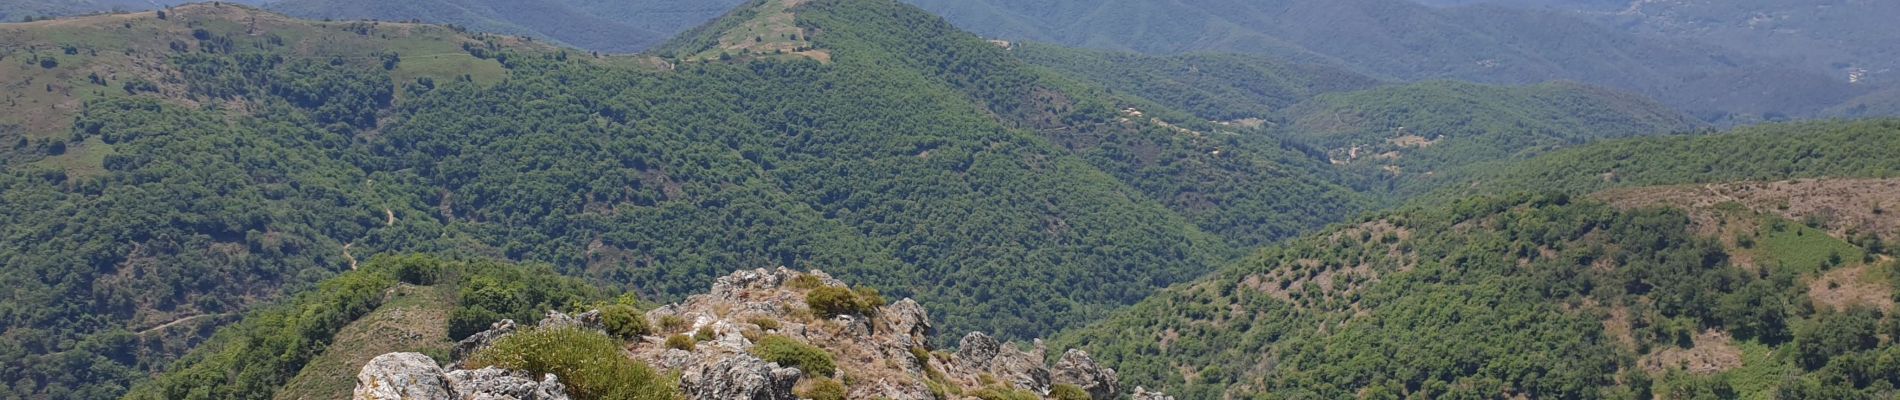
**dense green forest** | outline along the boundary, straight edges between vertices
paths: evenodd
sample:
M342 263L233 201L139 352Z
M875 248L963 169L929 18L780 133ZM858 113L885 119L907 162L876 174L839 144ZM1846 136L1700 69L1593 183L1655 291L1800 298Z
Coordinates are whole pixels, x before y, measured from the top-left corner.
M1564 150L1521 162L1480 163L1447 171L1436 178L1411 182L1397 189L1401 193L1417 194L1438 191L1422 197L1423 201L1440 201L1468 194L1550 190L1583 193L1614 187L1831 177L1892 177L1900 173L1900 161L1886 155L1900 153L1900 120L1873 119L1857 121L1832 121L1774 124L1740 128L1719 134L1641 138L1610 141Z
M1837 254L1815 266L1772 263L1743 267L1733 260L1748 248L1725 246L1725 240L1693 235L1691 218L1681 211L1655 208L1622 210L1564 195L1478 198L1381 214L1266 250L1204 280L1170 289L1106 321L1065 334L1055 344L1083 346L1121 372L1126 383L1164 388L1185 398L1359 398L1528 396L1534 398L1891 398L1900 377L1900 346L1878 336L1900 333L1900 320L1871 308L1836 309L1810 300L1806 283L1816 272L1859 265L1888 286L1900 281L1891 261ZM1668 358L1696 350L1739 357L1715 373L1683 371ZM1796 235L1758 233L1761 247ZM1822 233L1782 221L1771 229Z
M1264 122L1282 123L1287 109L1320 94L1368 89L1381 84L1378 80L1336 67L1290 62L1259 55L1201 53L1172 56L1149 56L1132 53L1067 48L1043 43L1015 43L1012 53L1025 62L1102 85L1118 93L1141 97L1200 117L1218 121L1238 121L1260 118Z
M1688 116L1636 94L1564 82L1525 86L1491 86L1448 81L1434 81L1349 92L1322 94L1285 112L1291 120L1281 132L1328 152L1330 158L1363 175L1375 176L1383 185L1415 180L1413 175L1433 175L1445 169L1501 160L1520 160L1554 150L1600 140L1688 132L1701 124Z
M1525 84L1567 80L1640 92L1711 122L1748 123L1765 119L1815 116L1868 90L1867 85L1851 85L1839 78L1844 71L1792 66L1778 59L1701 42L1694 33L1638 34L1577 15L1542 10L1495 7L1432 8L1406 0L1295 0L1264 2L1244 0L1195 0L1164 2L1137 0L1094 1L910 0L978 34L1006 40L1031 40L1076 47L1131 51L1156 55L1210 52L1261 54L1283 59L1334 65L1378 77L1410 81L1444 79L1500 84ZM1864 47L1880 41L1859 37L1828 41L1846 47ZM1817 13L1837 15L1799 21L1861 21L1834 10ZM1794 26L1799 30L1836 31L1832 26ZM1747 25L1722 30L1773 32Z

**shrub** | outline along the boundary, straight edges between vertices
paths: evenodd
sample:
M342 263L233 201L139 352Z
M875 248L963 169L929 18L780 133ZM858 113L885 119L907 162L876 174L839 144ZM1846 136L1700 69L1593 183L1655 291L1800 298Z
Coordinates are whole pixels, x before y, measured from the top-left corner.
M1023 390L1000 386L989 386L971 393L971 396L984 400L1039 400L1039 396L1034 393Z
M826 318L830 318L840 315L869 315L875 313L877 308L885 304L881 295L875 289L861 288L855 291L837 287L821 287L810 291L807 295L807 305L816 313Z
M626 305L612 305L602 308L601 313L602 322L608 333L624 339L633 339L653 333L651 327L646 319L637 308Z
M814 379L808 388L799 393L801 397L812 400L842 400L846 399L847 391L846 387L839 381L832 379Z
M711 325L700 327L694 334L693 338L698 341L707 341L715 339L716 333Z
M667 338L665 342L665 347L673 349L685 350L686 351L693 351L696 347L695 342L692 338L683 334L676 334Z
M781 328L780 323L776 320L765 317L755 317L748 319L748 323L754 324L763 330L776 330Z
M674 399L678 397L677 389L666 379L649 367L622 356L617 342L606 335L575 328L551 328L534 330L507 336L497 341L495 345L474 355L467 364L472 368L493 367L525 371L533 375L554 374L567 386L569 394L578 399Z
M787 284L788 287L799 289L816 289L824 286L824 282L813 275L806 274L802 274L791 279Z
M660 323L662 331L671 332L678 331L686 326L686 321L681 317L674 315L668 315L661 317Z
M1056 400L1092 400L1091 395L1078 386L1069 384L1057 384L1052 386L1049 395L1050 398Z
M784 366L798 368L806 373L818 376L830 377L836 374L836 365L831 355L820 348L781 336L768 336L759 341L756 346L752 349L752 353L763 360Z

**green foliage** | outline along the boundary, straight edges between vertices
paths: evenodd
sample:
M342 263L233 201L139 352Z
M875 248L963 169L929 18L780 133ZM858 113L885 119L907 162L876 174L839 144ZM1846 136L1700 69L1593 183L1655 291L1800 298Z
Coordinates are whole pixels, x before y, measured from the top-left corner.
M688 322L682 317L675 315L666 315L661 317L661 322L660 324L662 331L669 332L679 331L685 328Z
M827 286L811 290L807 293L806 302L812 311L825 318L830 318L842 315L871 315L875 313L877 308L883 305L883 300L875 291L853 290L841 287L831 287Z
M634 306L617 304L601 308L601 319L608 333L623 339L636 339L654 332L643 313Z
M1254 118L1272 121L1283 114L1284 110L1322 93L1370 89L1381 82L1375 79L1337 68L1287 62L1280 59L1254 55L1224 54L1187 54L1167 57L1092 50L1073 49L1038 43L1020 43L1013 53L1027 63L1100 84L1116 92L1132 94L1210 120L1229 121Z
M828 379L820 378L812 380L809 386L800 394L801 398L813 400L843 400L847 398L848 391L843 383L833 379Z
M1878 119L1847 122L1815 122L1753 126L1713 135L1644 138L1610 141L1560 151L1523 162L1481 163L1440 174L1441 179L1423 180L1399 192L1421 192L1444 188L1417 201L1434 202L1471 194L1523 191L1556 191L1586 193L1613 187L1722 182L1753 180L1765 181L1822 177L1893 177L1900 174L1900 160L1880 155L1900 151L1900 120Z
M970 396L983 400L1037 400L1041 398L1033 392L1012 387L999 385L986 387L969 393Z
M1048 398L1055 400L1089 400L1093 397L1078 386L1067 384L1057 384L1052 386Z
M689 351L693 351L696 347L696 342L692 337L684 334L676 334L666 338L664 345L667 348Z
M486 261L452 261L427 255L377 256L356 270L325 281L313 289L277 305L255 312L236 325L222 330L207 343L174 364L163 377L139 385L126 397L136 399L268 399L286 382L329 346L339 330L377 308L385 299L385 293L418 271L431 271L436 284L463 285L486 280L501 279L539 283L547 293L561 293L560 297L582 299L596 296L591 289L574 280L556 275L545 267L520 266Z
M750 352L762 360L788 367L798 368L806 373L815 376L829 377L836 376L837 368L832 356L823 349L782 336L772 335L759 340Z
M1283 396L1333 398L1376 392L1437 397L1482 397L1507 391L1535 397L1596 398L1608 387L1623 393L1650 391L1667 396L1725 398L1790 389L1780 380L1788 374L1828 382L1854 381L1854 396L1892 395L1880 382L1877 352L1888 351L1876 338L1878 312L1823 313L1806 321L1796 302L1807 302L1805 280L1795 271L1751 271L1729 264L1727 251L1716 240L1694 236L1688 216L1675 210L1621 210L1560 195L1470 199L1440 206L1388 212L1308 238L1272 247L1203 281L1164 292L1108 320L1058 337L1052 347L1081 346L1119 372L1128 384L1162 388L1186 398L1218 398L1237 382L1260 382L1257 391ZM1743 348L1780 346L1787 358L1743 354L1749 368L1713 377L1662 376L1649 388L1617 373L1648 351L1683 346L1706 328L1734 333ZM1624 347L1606 331L1604 321L1612 307L1626 310L1633 348ZM1269 371L1232 370L1231 366L1257 365L1268 357L1279 367ZM1408 239L1387 239L1373 230L1406 229ZM1781 369L1778 365L1800 366L1809 372Z
M747 322L752 324L765 331L770 331L780 329L780 322L772 318L760 316L761 317L753 317L748 319Z
M708 325L709 326L701 326L693 335L693 339L696 341L709 341L714 339L716 334L712 326Z
M473 368L490 367L526 371L533 375L552 374L559 376L571 396L585 400L609 400L676 399L680 396L672 381L646 365L623 356L618 342L602 334L575 328L552 328L532 330L503 337L492 346L472 356L466 364Z

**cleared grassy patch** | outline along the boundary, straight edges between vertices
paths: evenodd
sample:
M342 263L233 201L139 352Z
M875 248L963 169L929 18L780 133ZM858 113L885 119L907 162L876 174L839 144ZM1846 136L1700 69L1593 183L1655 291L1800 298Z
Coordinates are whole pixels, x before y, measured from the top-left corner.
M100 137L90 137L79 145L69 146L65 153L45 158L30 164L36 166L65 171L69 179L81 179L105 175L108 171L104 168L104 161L106 157L116 153L115 149L112 145L104 143Z
M1756 248L1757 259L1805 273L1815 272L1849 263L1859 262L1865 254L1863 250L1823 231L1788 220L1770 217L1763 220Z

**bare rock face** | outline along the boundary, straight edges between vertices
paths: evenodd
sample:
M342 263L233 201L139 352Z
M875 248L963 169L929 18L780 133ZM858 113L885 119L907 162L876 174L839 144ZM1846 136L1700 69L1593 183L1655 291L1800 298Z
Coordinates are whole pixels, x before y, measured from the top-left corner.
M986 371L990 369L991 363L1000 351L1001 345L997 340L981 332L972 332L965 335L959 343L959 347L955 358L959 365L965 368L978 371Z
M740 354L715 364L690 371L682 377L681 388L688 399L699 400L794 400L798 398L792 391L802 374L800 370L793 368L784 368L772 363L767 363L749 354Z
M1151 392L1144 388L1137 386L1131 395L1133 400L1175 400L1175 398L1164 393L1158 392Z
M359 382L353 393L353 400L419 400L450 399L443 372L432 358L418 353L391 353L378 356L369 361L357 376Z
M536 325L540 328L576 328L601 331L605 331L599 310L592 310L584 313L570 315L556 311L549 311L546 316Z
M1113 399L1119 396L1120 385L1117 374L1111 369L1101 367L1093 361L1086 352L1078 349L1070 349L1053 365L1054 379L1055 383L1075 385L1085 390L1095 399Z
M353 400L569 400L565 387L555 376L549 375L538 382L523 372L502 370L490 367L478 370L458 370L445 373L432 358L418 353L388 353L372 359L358 374L358 384L353 393Z
M525 373L489 367L477 370L460 370L448 372L445 377L451 392L455 394L457 399L486 400L568 400L565 387L556 376L550 375L537 382Z
M513 333L518 329L516 323L511 320L504 319L500 321L493 323L489 329L470 336L458 342L451 352L451 357L458 363L480 350L488 347L501 338Z
M801 381L801 371L769 363L752 354L758 341L775 336L817 347L835 360L838 375L830 378L846 384L847 399L936 400L933 390L976 390L1001 386L1047 395L1055 383L1073 384L1104 400L1122 394L1115 372L1099 366L1084 353L1066 354L1056 368L1046 364L1047 350L1040 340L1029 346L1006 344L981 332L964 336L955 355L936 351L929 341L936 333L925 308L912 299L901 299L866 315L844 315L826 318L810 311L805 299L818 286L843 288L846 284L818 271L801 272L779 268L739 271L716 280L710 291L646 312L649 321L672 321L670 327L660 324L658 333L628 345L630 357L682 376L681 388L688 399L794 399L792 387ZM677 335L699 338L691 349L670 348L663 338Z

